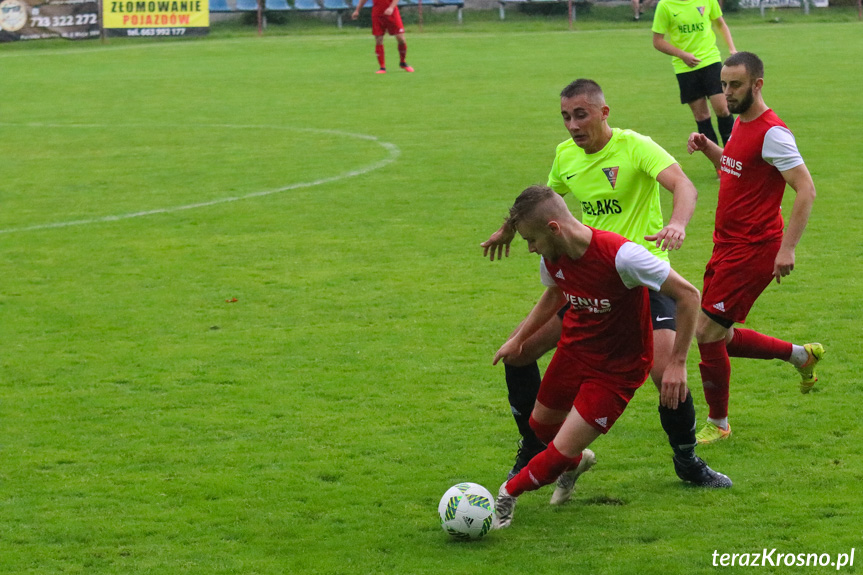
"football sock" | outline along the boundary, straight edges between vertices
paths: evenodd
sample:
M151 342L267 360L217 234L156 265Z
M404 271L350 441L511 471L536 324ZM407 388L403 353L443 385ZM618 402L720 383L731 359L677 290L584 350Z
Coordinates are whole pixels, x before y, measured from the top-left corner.
M528 465L506 483L506 489L509 494L516 497L527 491L536 490L545 485L551 484L562 474L580 463L583 454L571 459L559 452L552 442L547 449L532 459Z
M530 418L540 386L541 378L537 362L524 366L512 366L504 363L506 381L508 390L508 397L514 419L527 447L534 446L540 442L530 425Z
M727 418L728 412L729 392L731 367L724 339L712 342L698 344L701 360L699 365L705 397L709 407L709 417L715 419Z
M407 50L406 43L400 43L398 44L398 48L400 59L400 64L404 64L406 60L406 54Z
M728 356L761 359L779 359L789 362L793 349L792 344L760 333L753 330L741 328L734 328L731 341L726 344Z
M717 137L711 122L710 118L705 119L707 120L696 121L698 132L704 135L714 143L718 144Z
M727 417L722 418L718 418L707 417L707 421L712 423L718 427L723 428L721 429L728 430L728 421Z
M375 45L375 51L380 68L385 68L384 45Z
M717 117L717 123L720 135L724 146L729 140L734 123L735 119L733 115L729 114L728 116L721 117Z
M800 345L792 344L792 351L790 356L787 360L795 366L795 367L800 368L804 366L809 360L809 354L804 347Z
M679 404L677 409L673 409L660 405L658 409L662 426L667 436L675 455L682 463L694 459L694 452L697 441L695 436L696 424L696 415L692 396L688 393L685 401Z
M530 417L530 425L534 432L536 437L544 444L549 444L555 437L562 426L563 422L555 424L543 424L534 419L532 415Z

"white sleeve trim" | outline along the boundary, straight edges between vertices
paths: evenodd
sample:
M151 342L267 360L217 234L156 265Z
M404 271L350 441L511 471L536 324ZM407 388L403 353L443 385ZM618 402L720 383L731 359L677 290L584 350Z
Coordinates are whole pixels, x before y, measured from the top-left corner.
M764 160L775 167L781 172L787 171L804 163L797 147L795 139L791 131L781 126L774 126L766 132L762 148L762 156Z
M633 242L628 242L622 245L615 258L615 266L625 286L630 289L639 286L645 286L654 291L658 291L667 278L670 272L670 265L667 261L661 260L642 246Z
M541 257L540 262L540 276L542 284L547 287L555 287L556 283L547 268L545 264L544 258Z

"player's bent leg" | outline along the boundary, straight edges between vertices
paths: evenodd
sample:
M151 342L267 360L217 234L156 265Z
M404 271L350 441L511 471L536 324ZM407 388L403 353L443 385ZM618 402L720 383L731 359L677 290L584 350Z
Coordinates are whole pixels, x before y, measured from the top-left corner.
M561 332L561 319L557 315L525 342L521 355L507 359L504 363L505 374L508 391L508 397L512 413L521 436L513 467L509 472L508 477L513 477L537 454L545 448L545 443L537 438L530 425L530 416L535 407L537 394L541 383L541 378L537 360L550 350L555 348ZM559 419L563 421L565 415Z
M601 433L591 425L573 408L564 422L554 441L554 445L563 455L571 458L572 463L557 479L557 484L550 501L551 505L560 505L570 500L575 487L576 480L596 464L596 457L593 451L587 448Z
M533 458L525 469L500 487L496 504L496 528L505 528L511 524L517 497L527 491L532 491L552 483L568 470L574 471L573 487L578 476L587 471L595 462L595 454L586 448L600 433L586 422L573 407L567 416L557 436L542 453ZM543 423L551 424L560 418L560 412L538 404L540 408L534 415L540 419L550 417ZM565 445L566 452L561 451L555 444L559 441ZM572 450L577 450L575 456L569 455Z

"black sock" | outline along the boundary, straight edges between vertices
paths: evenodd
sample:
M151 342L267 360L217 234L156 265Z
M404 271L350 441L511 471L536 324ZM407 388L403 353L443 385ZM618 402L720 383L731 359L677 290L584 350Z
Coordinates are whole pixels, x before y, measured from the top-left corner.
M504 364L506 381L508 389L508 398L518 429L524 440L524 445L528 447L535 447L541 443L530 426L529 419L535 404L541 381L538 365L535 362L526 366L513 366Z
M728 141L730 137L731 133L734 123L735 119L733 115L729 114L728 116L722 117L717 117L717 122L720 135L724 146Z
M717 137L711 122L710 118L705 119L707 120L696 121L698 132L704 135L714 143L718 144Z
M662 426L668 437L671 446L677 459L682 462L686 462L694 458L694 452L697 442L695 435L696 417L694 405L691 394L688 394L686 400L678 405L677 410L660 405L658 409Z

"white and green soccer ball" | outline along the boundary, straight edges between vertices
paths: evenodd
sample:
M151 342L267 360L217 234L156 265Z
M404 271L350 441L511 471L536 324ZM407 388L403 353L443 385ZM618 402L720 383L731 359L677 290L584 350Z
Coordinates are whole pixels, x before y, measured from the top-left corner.
M464 482L456 485L447 490L440 501L438 509L443 530L456 538L465 539L477 539L483 537L491 530L494 517L494 499L490 492L480 485L474 483Z

